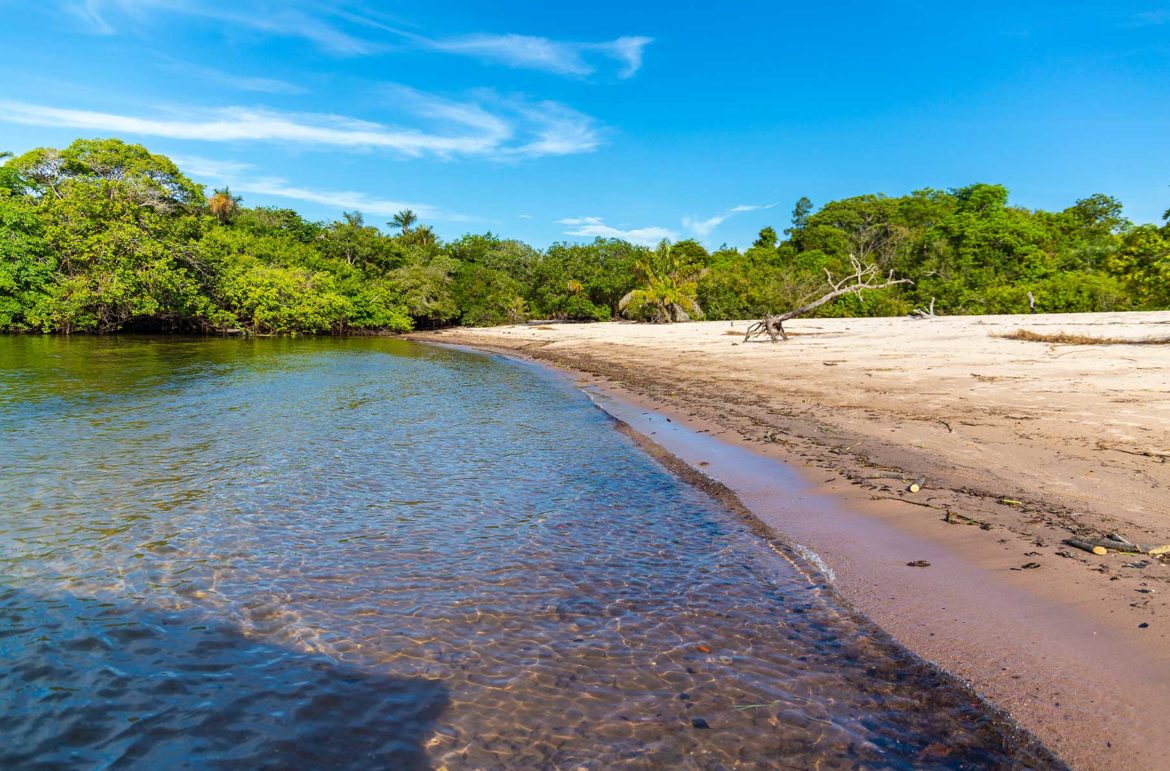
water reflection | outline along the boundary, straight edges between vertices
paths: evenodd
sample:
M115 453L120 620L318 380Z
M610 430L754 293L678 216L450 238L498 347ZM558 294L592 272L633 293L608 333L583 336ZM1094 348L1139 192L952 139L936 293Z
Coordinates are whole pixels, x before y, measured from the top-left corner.
M0 574L14 635L0 641L22 690L0 690L0 745L13 747L12 762L30 762L58 742L96 763L181 758L202 746L199 762L236 761L232 742L208 744L200 725L245 732L257 756L322 735L367 731L369 753L391 741L401 754L426 734L426 762L449 767L653 765L675 767L925 765L1052 764L1048 755L1006 728L968 693L898 650L881 635L825 598L748 527L644 455L580 394L536 370L392 340L227 340L0 338ZM153 689L175 669L170 658L185 662L180 709L168 710ZM85 672L80 692L53 691L72 670ZM119 639L111 629L152 630L141 643ZM150 732L117 716L151 713ZM304 762L370 764L334 755ZM244 684L238 693L217 678L226 673ZM300 710L319 699L341 708ZM370 716L354 714L348 702L369 707ZM244 700L240 726L228 718ZM396 765L423 761L403 753ZM79 663L92 653L94 674ZM382 687L387 705L370 696Z

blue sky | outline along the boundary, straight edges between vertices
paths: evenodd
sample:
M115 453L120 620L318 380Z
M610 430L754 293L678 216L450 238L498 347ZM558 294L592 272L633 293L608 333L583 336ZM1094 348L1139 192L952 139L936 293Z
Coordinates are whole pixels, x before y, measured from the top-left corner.
M168 155L208 187L227 183L251 205L289 206L316 220L357 208L378 225L399 208L412 207L445 238L489 230L541 246L609 234L641 242L696 237L710 245L746 246L763 225L785 226L794 201L804 194L818 204L849 195L993 182L1006 184L1019 205L1059 209L1095 191L1118 196L1136 221L1156 221L1170 204L1170 4L1163 2L1028 2L963 4L901 0L874 2L461 2L394 3L239 0L218 3L183 0L0 0L0 150L64 145L79 136L119 136Z

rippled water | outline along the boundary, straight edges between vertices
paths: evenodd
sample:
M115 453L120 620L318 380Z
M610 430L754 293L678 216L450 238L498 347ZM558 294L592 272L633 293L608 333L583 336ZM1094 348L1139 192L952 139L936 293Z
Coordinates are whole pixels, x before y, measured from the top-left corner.
M615 767L964 767L1052 762L953 683L907 656L849 613L750 527L646 456L581 394L548 373L490 358L385 339L263 340L73 339L0 337L0 767Z

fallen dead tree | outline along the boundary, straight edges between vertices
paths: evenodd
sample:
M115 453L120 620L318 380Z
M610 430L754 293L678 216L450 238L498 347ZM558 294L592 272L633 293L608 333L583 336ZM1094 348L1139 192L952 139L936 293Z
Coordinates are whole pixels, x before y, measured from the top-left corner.
M928 309L916 308L909 314L910 318L919 319L934 319L939 317L934 312L935 302L935 298L932 297Z
M880 289L896 285L914 283L908 279L894 279L892 270L883 283L875 283L879 271L875 264L864 264L855 257L851 255L852 273L836 281L829 269L825 270L830 288L829 292L801 307L776 315L769 315L749 326L744 338L744 343L766 333L774 344L780 339L787 340L788 336L782 326L784 322L804 315L839 297L850 294L860 294L864 291Z

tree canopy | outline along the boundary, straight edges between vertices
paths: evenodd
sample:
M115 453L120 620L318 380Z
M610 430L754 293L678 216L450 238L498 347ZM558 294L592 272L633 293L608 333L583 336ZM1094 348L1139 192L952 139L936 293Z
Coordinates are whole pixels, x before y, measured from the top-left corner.
M1118 200L1103 194L1090 194L1057 213L1014 206L1004 186L980 183L945 191L926 188L896 197L873 193L829 202L817 210L806 197L796 201L783 238L769 225L746 251L724 247L714 252L691 240L649 248L610 238L584 244L556 243L542 251L492 233L469 234L445 243L409 209L395 215L384 232L354 211L333 222L310 222L288 208L252 207L225 187L209 195L166 157L115 139L78 140L65 149L40 148L16 157L0 152L0 331L84 332L147 331L329 333L511 323L532 318L603 320L623 316L651 320L755 318L796 306L824 290L825 273L846 270L853 256L915 283L844 298L816 310L821 315L892 315L934 301L942 314L1027 312L1031 294L1039 312L1170 309L1170 210L1162 223L1131 224Z

